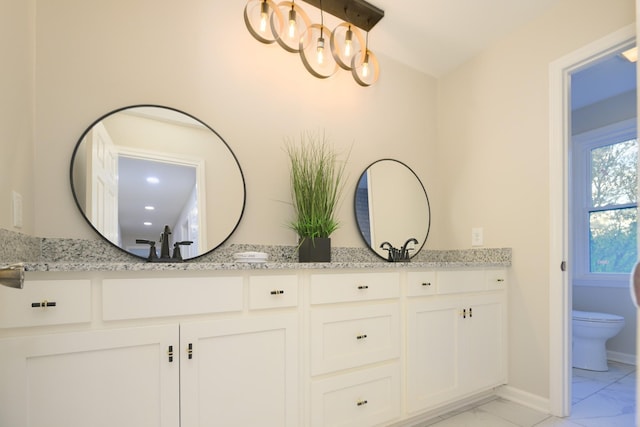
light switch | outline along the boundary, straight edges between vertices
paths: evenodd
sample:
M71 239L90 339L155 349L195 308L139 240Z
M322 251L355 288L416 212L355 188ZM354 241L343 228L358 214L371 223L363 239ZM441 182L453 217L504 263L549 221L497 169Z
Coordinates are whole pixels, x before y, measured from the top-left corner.
M474 227L473 229L472 227L472 232L471 245L474 246L482 246L483 244L483 228L479 227Z
M21 194L15 191L12 191L12 196L13 218L13 226L17 228L22 228L23 224L23 207L22 198Z

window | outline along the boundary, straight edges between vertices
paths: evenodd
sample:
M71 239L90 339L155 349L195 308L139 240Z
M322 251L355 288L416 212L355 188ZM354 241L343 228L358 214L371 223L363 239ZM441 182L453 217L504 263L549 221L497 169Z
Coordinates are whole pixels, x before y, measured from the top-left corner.
M635 120L630 120L585 133L574 137L572 149L572 183L573 195L572 218L574 280L576 284L619 284L627 286L630 273L637 260L637 195L638 147Z

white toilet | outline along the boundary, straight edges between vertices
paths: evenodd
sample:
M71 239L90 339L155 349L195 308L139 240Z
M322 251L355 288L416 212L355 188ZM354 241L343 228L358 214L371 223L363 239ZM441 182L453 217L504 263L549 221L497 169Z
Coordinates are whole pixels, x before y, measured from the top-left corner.
M572 355L573 363L573 367L583 369L595 371L608 371L606 348L605 345L607 340L613 337L619 333L625 325L625 321L623 317L611 314L573 310L572 314L573 342Z

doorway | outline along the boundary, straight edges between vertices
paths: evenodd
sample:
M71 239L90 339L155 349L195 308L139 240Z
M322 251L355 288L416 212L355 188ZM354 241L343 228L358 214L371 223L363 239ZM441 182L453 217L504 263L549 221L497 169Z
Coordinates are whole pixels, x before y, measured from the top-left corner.
M580 49L550 64L550 136L549 140L550 144L550 273L549 283L550 297L550 394L549 408L552 414L558 416L568 416L571 411L571 381L572 377L571 348L571 314L573 299L572 282L573 284L571 245L569 210L570 190L569 177L571 130L571 75L615 53L635 45L635 25L631 25Z

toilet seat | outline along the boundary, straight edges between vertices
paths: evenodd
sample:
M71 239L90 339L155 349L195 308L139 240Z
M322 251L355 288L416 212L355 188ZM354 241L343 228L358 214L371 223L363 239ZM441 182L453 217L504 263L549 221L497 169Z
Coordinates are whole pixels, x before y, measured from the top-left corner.
M577 310L573 310L572 316L574 321L575 320L590 322L611 323L617 323L624 322L624 317L612 314L595 312L590 312Z

